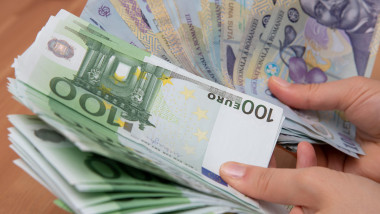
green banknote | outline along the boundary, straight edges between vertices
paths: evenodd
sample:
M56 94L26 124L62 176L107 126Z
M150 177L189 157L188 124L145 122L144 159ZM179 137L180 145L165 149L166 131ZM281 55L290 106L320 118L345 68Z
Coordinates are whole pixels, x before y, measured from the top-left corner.
M173 191L173 185L157 177L150 174L125 165L107 158L91 153L82 152L62 135L42 121L36 116L24 116L12 115L8 117L12 123L18 130L22 131L23 135L33 144L50 164L54 166L57 171L66 179L68 183L80 189L81 184L105 185L113 186L117 190L117 185L123 186L128 185L132 187L140 186L144 189L156 192L169 192L178 193L178 191ZM156 190L153 187L163 187ZM103 191L109 191L111 187Z
M24 136L17 131L11 129L11 134L10 138L12 143L12 148L22 157L39 178L49 190L62 199L71 207L79 210L99 204L106 203L115 200L119 200L131 198L138 198L140 197L133 192L119 193L84 193L76 191L74 188L67 183L65 181L58 173L43 157L30 143ZM162 197L166 194L158 193L160 194L147 192L147 194L145 194L145 198L150 197Z
M208 201L198 202L202 200L198 199L169 195L162 193L141 193L137 192L113 193L90 193L92 194L85 193L88 197L83 198L84 194L73 190L70 195L69 186L59 181L59 179L48 172L40 170L32 161L27 160L28 164L20 160L16 160L14 163L24 170L43 185L60 199L65 206L71 208L68 211L76 213L128 213L144 213L161 212L159 211L167 212L185 210L201 207L205 207L208 203ZM10 146L24 159L26 157L20 153L21 147ZM231 207L230 210L234 210Z

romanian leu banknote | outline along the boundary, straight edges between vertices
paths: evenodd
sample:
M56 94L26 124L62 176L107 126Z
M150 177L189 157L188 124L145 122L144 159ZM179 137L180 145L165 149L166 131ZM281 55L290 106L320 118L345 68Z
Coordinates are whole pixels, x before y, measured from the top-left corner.
M227 0L222 0L221 3L222 10L221 21L221 33L220 44L221 66L222 72L225 79L224 82L226 82L229 87L233 87L233 72L237 54L239 49L240 43L243 37L246 32L246 25L251 14L250 9L252 5L253 1Z
M264 33L255 42L259 43L254 59L246 70L245 77L249 82L275 75L296 83L317 83L346 78L353 76L370 76L380 40L380 29L379 25L380 3L365 3L368 1L360 1L360 3L354 3L347 1L336 1L325 4L319 1L291 0L283 2L283 6L275 9ZM255 87L248 90L255 93ZM363 10L368 12L358 12Z
M182 58L187 57L190 61L192 65L197 71L198 75L221 84L223 83L218 76L219 74L210 59L207 48L204 43L201 29L201 25L198 14L201 9L200 1L194 2L184 1L180 0L176 1L171 0L157 1L151 1L147 0L148 4L157 22L167 41L171 43L171 48Z
M189 56L184 55L180 55L181 53L183 54L186 52L175 52L174 51L175 55L171 52L175 50L175 45L174 48L170 49L172 46L169 46L177 43L172 41L174 40L167 41L165 36L172 35L177 35L175 34L165 34L167 33L160 30L160 26L164 25L165 27L165 22L159 21L158 22L151 8L146 0L138 0L135 2L137 2L141 10L141 15L143 16L143 20L147 23L152 30L155 35L165 44L164 48L166 52L171 53L171 57L176 57L181 60L182 60L182 63L178 63L178 65L176 64L178 66L183 68L190 72L200 75L195 66L191 64L189 64L190 60ZM151 6L155 7L157 2ZM180 47L181 47L182 44L176 44ZM175 61L179 61L177 60L175 59ZM158 13L161 14L163 13Z
M201 4L202 8L201 12L199 14L200 20L202 27L202 32L206 47L208 47L209 53L211 58L214 65L218 70L219 73L221 73L220 52L220 46L221 24L221 0L201 0ZM227 86L227 82L224 82L224 85ZM223 78L224 81L227 78Z
M255 41L263 32L267 25L272 15L271 13L275 6L275 5L280 6L282 1L263 0L259 1L254 1L251 6L250 10L251 12L246 22L245 31L242 37L239 45L239 49L235 53L235 59L234 57L228 60L232 62L231 68L233 65L233 80L234 88L239 91L244 92L245 79L244 74L245 70L248 69L249 63L253 58L253 54L256 50L257 45L259 45Z
M171 166L176 166L181 173L197 178L223 193L241 201L255 203L236 192L219 177L219 168L222 163L230 160L267 167L284 118L282 109L269 103L232 90L201 78L131 45L62 10L55 18L51 18L27 52L16 61L16 78L31 88L25 98L46 96L49 101L40 103L46 103L46 109L52 108L52 103L74 112L85 120L93 121L92 126L103 127L103 132L111 132L143 150L156 154L157 159L164 160Z
M121 39L141 49L146 49L144 45L135 35L129 27L118 13L109 0L89 0L83 10L80 17L85 20L92 24L109 33L120 38ZM154 52L152 49L147 49L147 51ZM158 46L152 46L153 49Z
M186 54L184 49L181 43L179 35L174 30L173 26L171 25L170 18L166 12L165 8L161 2L157 1L150 2L148 1L126 0L109 0L124 20L129 25L134 28L141 28L138 34L141 38L141 40L147 40L147 43L151 43L145 32L149 32L149 37L155 38L160 42L161 46L174 62L179 66L194 74L201 75Z
M220 63L214 63L211 56L209 48L204 41L204 37L202 29L201 19L200 15L202 14L202 7L201 0L194 1L178 0L167 0L165 5L167 6L167 10L171 18L171 21L181 36L181 38L194 62L198 65L203 74L209 79L220 84L225 84L222 80L220 68L216 66Z
M136 1L123 1L123 4L118 1L101 0L103 1L88 1L85 11L91 11L90 14L96 13L101 14L96 17L101 18L98 16L103 16L102 19L108 19L108 16L104 16L102 11L108 11L111 17L111 10L113 15L118 14L122 19L133 34L144 46L147 51L168 61L172 63L179 64L171 54L165 51L165 43L153 33L149 25L145 21L141 14L141 10L138 5ZM120 7L115 7L115 4L117 4ZM113 26L114 27L118 26L115 23ZM123 25L119 27L125 27Z

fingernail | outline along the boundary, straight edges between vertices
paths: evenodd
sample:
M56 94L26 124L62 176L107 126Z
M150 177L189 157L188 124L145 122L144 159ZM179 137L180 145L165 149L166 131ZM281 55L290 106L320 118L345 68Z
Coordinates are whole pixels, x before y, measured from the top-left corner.
M272 80L282 87L289 87L291 84L285 80L279 77L275 76L274 77L273 75Z
M221 170L223 173L224 174L230 177L235 178L240 178L244 176L246 171L246 167L244 165L236 163L227 163L222 165Z

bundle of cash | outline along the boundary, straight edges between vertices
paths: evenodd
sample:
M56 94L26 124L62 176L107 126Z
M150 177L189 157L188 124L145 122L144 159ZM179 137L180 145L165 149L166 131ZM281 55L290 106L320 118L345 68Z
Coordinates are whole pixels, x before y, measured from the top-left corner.
M268 211L278 213L284 211L284 207L247 198L229 186L219 177L219 168L225 161L235 161L264 167L268 165L276 142L294 152L299 142L306 141L317 144L328 144L355 158L365 154L355 139L355 127L338 111L311 111L291 109L273 96L266 83L271 76L278 76L290 82L302 84L321 83L358 75L370 77L380 40L380 4L375 1L359 1L355 3L348 1L288 0L194 0L88 0L80 19L64 11L51 18L28 50L15 60L16 79L10 79L9 88L14 97L29 108L38 116L10 116L15 128L10 128L12 147L21 157L16 163L60 198L57 203L76 213L158 213L166 212L215 213L232 212L247 213ZM39 134L50 141L59 141L64 143L46 143ZM73 164L80 161L81 167Z
M186 213L229 212L249 212L247 208L218 197L213 197L184 187L169 181L97 154L81 151L65 137L36 116L24 115L10 115L9 119L15 126L9 129L9 137L12 143L11 147L23 160L19 159L14 162L30 174L53 193L61 199L55 202L61 206L66 205L68 210L77 213L143 213L181 211Z
M65 204L75 213L145 212L149 213L186 210L190 212L260 212L268 206L276 209L276 205L264 205L239 193L220 178L219 169L224 162L235 161L265 167L269 162L284 121L283 109L278 106L220 85L192 74L162 59L145 52L67 12L62 10L55 17L51 17L28 50L16 59L14 65L16 79L9 79L9 89L16 99L32 110L39 117L13 116L9 118L15 126L11 131L10 138L16 151L25 160L16 162L30 172L60 198L60 203ZM139 170L125 174L119 171L127 168L113 163L110 159L147 172L154 178L145 181ZM63 138L67 144L38 145L39 135L52 140ZM93 177L83 175L86 166L71 168L77 163L83 163L93 171ZM106 179L107 176L120 178L118 180ZM39 157L35 152L35 148L41 153ZM171 181L166 183L156 177ZM52 132L50 126L60 133Z

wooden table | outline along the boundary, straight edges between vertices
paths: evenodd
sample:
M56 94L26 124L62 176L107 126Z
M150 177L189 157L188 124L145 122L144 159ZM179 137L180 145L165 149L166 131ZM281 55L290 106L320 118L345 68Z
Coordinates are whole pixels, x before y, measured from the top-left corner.
M66 213L52 203L55 197L20 169L11 162L19 157L9 148L8 133L7 128L11 126L6 117L9 114L23 114L31 112L11 98L11 96L7 89L7 77L14 77L14 71L10 67L13 62L14 57L23 53L29 45L33 42L38 31L44 26L50 15L55 15L61 7L77 15L80 14L87 0L2 0L0 6L0 84L0 90L2 101L0 104L0 152L0 213ZM380 53L375 66L373 78L380 80ZM277 152L281 156L282 152Z
M32 113L13 99L7 89L7 77L14 77L14 70L10 67L13 62L14 57L23 53L27 47L31 45L40 29L44 26L50 16L55 14L62 8L67 10L77 15L81 13L87 0L2 0L0 4L0 79L0 90L2 101L0 104L0 161L0 213L38 213L42 214L51 213L66 213L52 203L56 197L49 192L20 169L11 162L19 157L9 148L8 133L7 128L11 126L6 117L9 114Z

